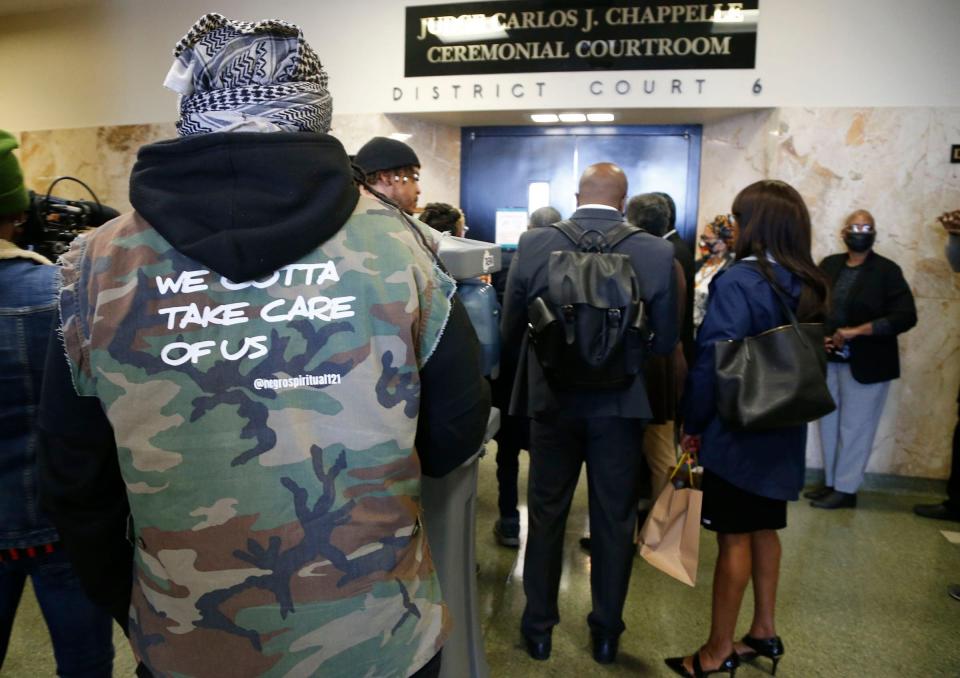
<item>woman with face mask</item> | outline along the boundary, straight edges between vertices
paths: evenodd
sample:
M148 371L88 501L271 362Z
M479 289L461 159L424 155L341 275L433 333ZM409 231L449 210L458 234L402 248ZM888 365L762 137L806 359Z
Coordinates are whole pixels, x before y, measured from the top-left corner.
M718 215L713 222L707 225L699 241L701 257L695 264L695 279L693 321L695 334L703 321L706 310L710 283L716 275L730 265L735 260L734 249L736 238L736 225L734 215Z
M825 472L825 486L806 493L813 507L829 509L855 507L857 491L862 483L890 382L900 376L897 336L913 327L917 321L913 296L898 264L872 251L878 230L873 216L865 210L857 210L846 219L842 234L848 253L828 256L819 264L832 283L831 306L826 326L827 334L825 343L828 354L828 385L838 408L819 422Z

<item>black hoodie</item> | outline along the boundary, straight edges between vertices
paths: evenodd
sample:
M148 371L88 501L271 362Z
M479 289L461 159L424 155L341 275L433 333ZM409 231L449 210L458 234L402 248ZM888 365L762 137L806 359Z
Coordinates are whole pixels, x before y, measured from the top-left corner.
M266 275L298 259L333 236L351 216L359 198L348 156L338 140L328 135L311 133L216 133L160 142L141 148L130 180L130 203L174 248L237 283Z

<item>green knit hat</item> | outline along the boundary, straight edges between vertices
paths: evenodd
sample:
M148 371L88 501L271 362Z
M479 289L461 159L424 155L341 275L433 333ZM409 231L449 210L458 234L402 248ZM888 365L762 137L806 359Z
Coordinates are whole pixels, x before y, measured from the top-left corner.
M16 139L10 134L0 129L0 215L13 214L26 211L29 206L29 197L24 184L23 175L17 159L11 152L19 146Z

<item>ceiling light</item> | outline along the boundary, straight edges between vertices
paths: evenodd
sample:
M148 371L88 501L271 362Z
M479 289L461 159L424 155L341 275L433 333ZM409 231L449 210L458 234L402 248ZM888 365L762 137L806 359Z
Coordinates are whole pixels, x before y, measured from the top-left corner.
M610 113L588 113L586 117L588 121L593 122L613 122L615 118L614 114Z
M550 205L550 186L549 182L541 181L533 181L528 183L528 197L527 210L528 214L532 213L538 209Z
M559 116L559 121L567 123L572 123L585 122L587 119L586 115L582 113L560 113Z
M531 118L533 122L540 123L555 123L559 121L558 115L551 113L547 114L531 114Z
M396 132L389 135L389 138L395 140L403 142L412 137L412 134Z

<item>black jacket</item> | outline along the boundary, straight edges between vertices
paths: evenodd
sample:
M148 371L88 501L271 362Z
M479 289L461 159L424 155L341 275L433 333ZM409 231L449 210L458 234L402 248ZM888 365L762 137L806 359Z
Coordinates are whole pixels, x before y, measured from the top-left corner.
M168 141L141 148L131 180L131 203L176 249L235 281L251 280L298 259L336 234L350 216L359 198L347 156L339 141L327 135L302 133L241 134L218 133ZM126 628L131 586L133 549L126 537L129 508L112 427L97 399L77 396L59 337L52 332L40 405L39 426L41 432L40 481L42 503L53 519L84 588L94 602L111 610L117 621ZM462 306L455 296L446 328L430 360L420 372L420 406L415 445L424 475L443 476L474 454L482 443L490 408L490 390L480 371L479 341Z
M511 265L505 296L501 327L506 364L512 364L510 353L520 348L517 372L517 383L511 405L511 414L534 417L546 413L582 417L614 417L650 419L652 415L644 381L639 377L627 390L611 392L552 392L537 361L526 348L527 310L530 303L548 290L547 266L551 251L575 249L573 245L558 229L549 227L529 230L522 235ZM616 247L616 251L630 256L641 287L641 295L646 305L650 327L654 331L653 352L663 355L670 354L677 342L679 330L677 318L677 291L673 265L674 253L672 244L643 231L628 238ZM619 211L599 209L579 209L570 217L583 227L606 231L624 221Z
M695 358L695 345L693 322L693 304L695 288L695 265L692 251L685 241L674 231L666 240L673 245L675 258L682 268L686 284L686 289L683 322L680 333L680 339L683 345L683 353L688 365L692 365Z
M900 267L894 262L872 251L862 265L862 270L851 291L848 301L847 326L854 327L869 322L885 319L894 332L890 335L856 337L852 342L850 364L853 377L859 382L865 384L877 383L899 378L900 368L897 335L910 329L918 322L913 295ZM827 256L820 264L832 284L836 282L848 259L847 253ZM837 329L828 322L826 329L831 334Z

